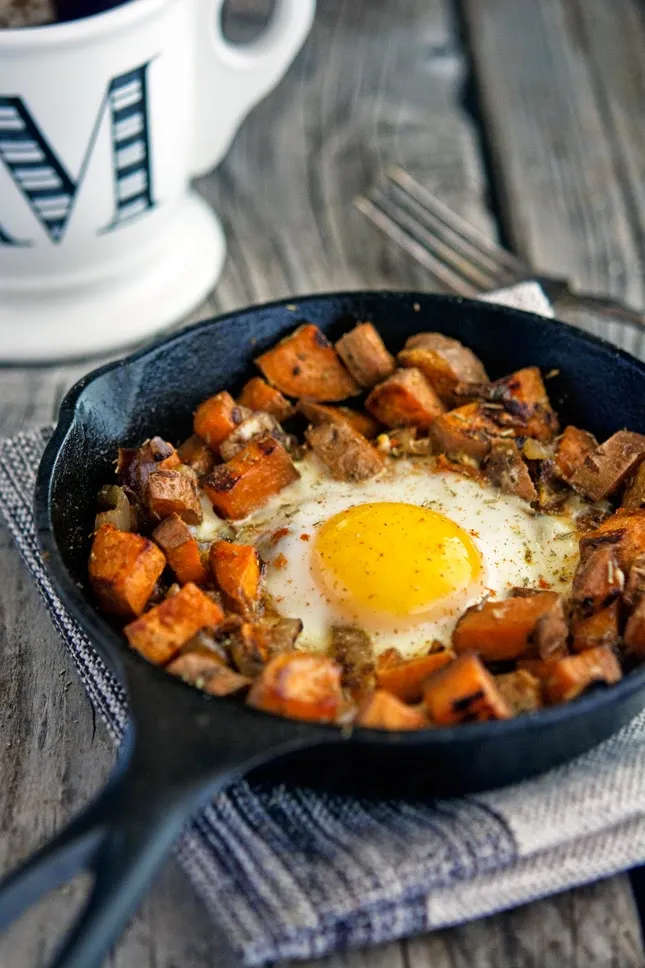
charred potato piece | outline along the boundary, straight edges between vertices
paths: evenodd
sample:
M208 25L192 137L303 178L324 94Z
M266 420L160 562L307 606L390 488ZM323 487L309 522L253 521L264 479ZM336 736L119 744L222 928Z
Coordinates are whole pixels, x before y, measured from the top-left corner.
M619 431L594 450L586 455L583 461L570 479L571 486L585 497L593 501L599 501L614 493L630 474L634 472L645 458L645 436L627 431Z
M245 384L239 398L239 404L253 411L262 411L268 413L281 423L294 413L292 404L287 400L279 390L270 386L262 377L254 377Z
M565 702L576 698L591 685L597 682L613 684L619 681L622 676L621 669L614 653L608 647L599 647L586 650L575 656L570 656L555 662L545 682L547 696L552 703Z
M623 572L627 573L635 560L640 554L645 553L645 510L637 510L619 509L616 513L607 518L599 527L583 536L580 542L581 561L586 562L590 553L601 547L611 546L614 550L618 566Z
M131 647L155 664L165 664L177 654L183 645L204 628L214 629L221 623L224 617L222 609L207 595L193 583L187 583L174 595L155 606L125 627L124 631Z
M379 334L373 325L368 322L358 324L336 342L335 349L356 382L365 389L369 389L392 374L396 367L395 360L386 348Z
M255 708L291 718L310 721L333 722L341 712L343 701L341 686L342 668L329 657L301 652L295 652L277 656L269 662L252 688L247 701Z
M304 324L254 361L267 381L288 397L303 397L322 402L338 402L359 393L359 386L345 368L334 348L319 328L311 324Z
M218 585L233 610L246 617L252 617L258 613L261 589L261 566L257 550L253 546L223 541L215 541L211 546L209 555L212 570Z
M490 452L493 441L500 437L501 428L481 403L474 402L442 414L435 420L430 429L430 435L437 449L456 459L466 458L479 462L483 461ZM509 430L509 435L514 432Z
M190 582L200 585L208 584L209 573L203 561L199 546L187 525L177 514L173 513L162 522L154 531L152 537L163 551L178 581L182 584Z
M611 646L616 645L619 637L619 604L617 600L604 608L590 615L574 618L572 625L573 640L572 647L575 652L581 652L601 646Z
M636 472L627 483L621 502L621 506L628 509L636 509L645 507L645 462L640 464Z
M434 674L425 684L424 699L427 711L431 722L437 725L452 725L463 722L504 719L512 718L512 711L497 687L493 678L475 655L463 655Z
M142 613L166 564L165 556L155 544L141 535L120 531L110 524L103 524L94 537L89 559L89 578L93 590L103 611L126 618L132 618Z
M423 728L429 725L427 718L422 710L405 704L393 695L381 689L373 692L361 703L356 718L356 724L365 728L388 730L414 730Z
M421 371L415 368L398 370L391 376L373 388L365 403L366 408L381 423L390 428L412 426L427 429L445 409L439 398Z
M265 504L269 499L299 478L299 474L285 449L268 433L248 444L229 461L216 467L203 483L204 490L219 516L229 519L242 519Z
M251 679L240 674L222 663L214 653L209 653L204 650L185 651L172 661L166 668L169 673L177 677L211 695L221 697L238 694L248 689L252 683Z
M624 575L618 564L615 549L610 545L601 545L592 551L579 563L573 580L571 596L575 611L581 617L587 617L605 608L621 595L624 585Z
M450 406L458 402L454 390L458 383L476 384L489 382L483 365L473 352L458 341L438 333L420 333L408 339L404 349L398 356L400 365L416 367L422 371L442 401Z
M227 391L222 391L202 402L195 411L193 425L195 434L204 440L212 451L217 454L221 443L252 413L247 408L239 405Z
M515 597L500 601L490 601L469 608L459 620L453 633L453 648L458 654L470 652L479 654L487 661L499 661L516 659L530 651L534 644L534 638L540 618L551 610L558 601L558 595L554 592L546 591L527 597Z
M405 661L399 661L387 666L380 665L377 669L377 682L382 689L394 695L405 703L414 703L422 700L425 682L429 679L432 674L455 659L454 653L446 648L423 656L418 657Z
M592 453L598 446L596 438L590 433L569 424L564 430L556 442L556 447L553 462L553 469L556 475L562 480L569 482L584 461L588 454Z

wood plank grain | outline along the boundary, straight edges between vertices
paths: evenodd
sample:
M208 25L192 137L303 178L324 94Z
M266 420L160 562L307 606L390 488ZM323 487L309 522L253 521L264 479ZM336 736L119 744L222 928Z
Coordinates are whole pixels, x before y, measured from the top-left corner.
M642 256L645 249L645 125L643 121L643 105L645 101L645 9L639 0L616 0L610 5L599 0L577 0L572 8L572 25L587 55L599 105L607 126L613 135L613 145L616 164L628 200L627 213Z
M497 177L502 190L501 200L506 214L506 230L519 250L540 269L568 275L585 288L611 292L639 304L643 302L642 252L629 213L631 202L624 188L621 166L617 164L613 130L606 122L606 113L597 95L593 62L581 48L576 12L578 6L565 0L462 0ZM617 22L620 14L613 3L606 5L606 16ZM606 86L614 85L614 75L605 74Z

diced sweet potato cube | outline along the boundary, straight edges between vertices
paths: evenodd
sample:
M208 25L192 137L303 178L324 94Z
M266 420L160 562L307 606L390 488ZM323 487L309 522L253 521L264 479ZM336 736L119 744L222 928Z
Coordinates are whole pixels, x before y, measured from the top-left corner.
M225 617L222 609L207 595L193 583L187 583L173 596L165 599L161 604L155 606L125 627L125 633L131 646L154 664L165 664L177 654L181 647L203 628L215 629Z
M616 644L619 636L619 604L617 600L601 610L589 615L574 618L572 625L573 640L572 647L575 652L579 652L600 646L610 646Z
M214 452L218 453L220 445L251 412L245 407L238 405L227 391L222 391L200 404L195 412L193 424L195 434L202 438Z
M501 695L515 715L524 712L534 711L542 706L542 686L539 678L523 668L516 671L495 676L494 681Z
M178 449L178 454L182 462L193 469L199 477L203 477L211 471L214 465L214 455L204 440L196 434L192 434Z
M271 435L267 434L250 443L229 461L216 467L204 481L203 487L215 510L220 516L229 519L242 519L265 504L272 497L299 478L299 474L285 449Z
M626 623L624 634L624 642L627 650L641 659L645 658L645 598L641 598L634 608Z
M176 514L170 514L155 530L152 535L153 539L161 548L166 556L168 562L180 584L191 582L200 585L206 584L209 579L209 572L203 561L198 543L184 521Z
M500 693L493 678L475 655L463 655L438 671L426 683L424 689L424 701L431 722L437 725L449 725L480 720L493 720L510 718L513 712Z
M564 658L555 663L545 684L547 696L552 703L565 702L576 698L593 683L598 682L613 684L619 681L622 675L618 661L610 648L604 646L585 650L577 655Z
M360 704L356 719L356 724L365 728L388 730L413 730L427 727L429 723L424 713L419 709L407 705L390 693L381 689L373 692Z
M182 679L186 682L212 695L220 697L237 694L249 688L252 680L240 674L222 663L215 654L208 654L205 650L184 652L172 661L166 668L168 672Z
M444 406L420 370L412 368L398 370L372 390L365 403L366 408L382 423L388 427L414 426L425 429L431 426L435 419L445 411Z
M450 650L444 649L387 667L378 666L377 671L377 682L382 689L394 695L404 702L411 703L420 701L423 697L423 688L427 679L436 671L454 660L454 653Z
M219 587L234 610L245 616L250 617L257 613L260 597L261 568L258 553L253 546L222 541L215 541L210 547L210 561L212 570Z
M645 552L635 558L630 568L624 590L622 601L626 609L633 610L645 596Z
M277 656L270 661L252 688L248 698L249 704L259 709L291 718L312 721L330 722L335 720L341 710L343 699L341 687L341 667L328 657L301 652L294 652Z
M556 442L556 447L553 462L553 468L558 477L568 482L584 461L587 455L594 451L598 444L596 438L590 433L569 424Z
M119 449L116 472L120 483L128 487L140 496L142 495L149 476L153 472L164 470L171 470L177 468L181 463L179 455L173 446L159 437L154 437L144 442L142 446L136 449Z
M292 405L279 390L271 386L261 377L253 377L245 385L239 397L239 404L253 411L261 411L271 414L277 421L282 422L292 415L294 411Z
M518 658L531 650L538 620L553 607L559 596L554 592L546 591L527 597L515 597L500 601L488 601L470 608L462 616L454 630L452 642L454 650L458 653L474 652L480 654L487 661L511 660Z
M435 420L430 429L430 435L438 450L456 458L465 457L480 461L484 459L490 451L493 440L500 437L501 429L481 403L474 402L442 414Z
M371 638L365 630L352 626L332 626L331 633L330 656L341 665L343 672L342 681L344 686L349 689L363 689L372 687L374 680L375 658Z
M531 437L541 440L549 440L558 432L558 423L557 416L551 407L539 369L535 367L529 367L520 370L492 384L492 399L501 402L510 424L514 427L518 435Z
M396 367L395 359L386 348L379 334L373 325L367 321L358 324L336 342L335 349L345 364L351 375L362 388L369 389L392 374Z
M458 341L439 333L420 333L408 339L404 349L398 356L400 365L417 367L422 371L440 398L450 406L456 402L454 390L457 383L488 383L488 377L483 365L473 352Z
M611 545L602 545L590 552L578 565L572 584L572 600L577 614L581 617L588 616L603 609L620 596L624 586L624 574L618 565L615 550Z
M621 506L628 509L635 509L645 507L645 461L639 465L635 474L629 479L621 500Z
M383 469L385 461L383 456L368 440L358 433L348 424L325 423L309 428L306 432L306 439L315 453L328 468L333 477L340 480L361 481L373 477Z
M188 524L196 525L202 521L203 513L197 488L196 477L189 472L185 473L180 470L162 470L150 473L144 492L144 503L150 518L154 521L162 520L172 514L176 514Z
M580 543L581 558L585 561L590 553L601 546L613 546L619 567L624 573L628 572L637 556L645 552L645 510L635 510L619 509L616 513L607 518L600 526L582 537Z
M549 677L559 661L570 654L566 650L562 653L559 653L545 659L525 657L519 659L517 663L518 670L523 670L528 672L544 684Z
M254 360L269 383L290 397L304 397L323 402L338 402L358 393L359 387L344 366L335 350L321 330L313 324L304 324L271 349Z
M131 618L142 613L166 564L165 556L153 542L137 534L120 531L110 524L103 524L94 537L89 559L89 576L92 587L102 610L122 617Z
M529 503L537 500L537 492L531 479L527 465L523 459L515 441L511 439L505 440L500 439L493 442L484 466L485 473L492 484L500 488L503 493L517 496Z
M614 493L629 475L633 473L645 458L645 435L624 431L619 431L594 450L586 455L582 463L570 479L571 486L578 492L592 501L599 501Z
M312 424L317 425L326 423L341 424L348 424L356 431L368 439L375 437L379 430L379 423L369 415L344 406L338 406L334 407L307 400L300 400L297 405L297 410L303 414Z

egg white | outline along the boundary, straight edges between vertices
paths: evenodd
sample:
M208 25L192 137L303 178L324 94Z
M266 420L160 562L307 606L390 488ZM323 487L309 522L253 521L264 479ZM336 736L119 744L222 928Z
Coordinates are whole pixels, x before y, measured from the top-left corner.
M446 516L470 534L481 555L483 568L481 580L465 591L446 614L413 624L402 621L396 628L369 627L376 652L394 646L407 656L422 652L435 638L448 644L456 622L465 609L487 596L503 598L513 586L550 587L562 593L569 588L578 559L578 542L573 519L575 499L558 515L536 514L526 502L454 472L433 470L433 463L426 460L400 460L391 463L384 473L369 481L356 484L333 480L312 453L297 465L302 476L258 512L238 524L237 540L255 544L267 563L266 586L281 613L304 621L299 647L324 651L328 647L330 626L348 621L325 596L312 574L312 553L317 529L332 516L357 504L388 501L427 507ZM196 536L204 542L224 533L228 526L209 508Z

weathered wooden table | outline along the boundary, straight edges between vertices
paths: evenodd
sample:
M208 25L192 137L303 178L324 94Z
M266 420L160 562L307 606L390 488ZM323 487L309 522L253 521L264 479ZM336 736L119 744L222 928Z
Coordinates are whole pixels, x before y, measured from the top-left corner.
M224 164L199 186L224 219L229 241L228 265L216 290L193 318L289 294L357 287L434 288L433 281L372 229L350 203L387 163L398 162L485 231L499 236L542 269L566 273L586 288L611 292L639 305L645 302L642 256L645 251L645 9L636 0L321 0L313 33L283 84L248 118ZM0 869L7 870L66 821L104 781L114 753L6 533L0 533L1 686L0 695ZM428 968L474 965L493 968L643 966L645 957L629 880L623 875L494 917L380 949L343 954L317 965ZM183 874L171 860L109 963L118 968L218 968L218 937ZM53 420L64 391L89 365L0 370L0 434ZM0 941L0 968L40 965L87 887L76 882L43 902ZM269 0L237 0L237 30L246 26Z

